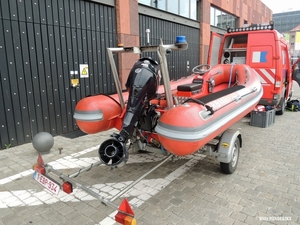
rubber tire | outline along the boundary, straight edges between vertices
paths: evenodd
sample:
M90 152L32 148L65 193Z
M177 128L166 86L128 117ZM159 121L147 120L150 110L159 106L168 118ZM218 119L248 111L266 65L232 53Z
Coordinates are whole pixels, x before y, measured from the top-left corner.
M232 153L233 155L231 161L228 163L226 163L220 162L221 171L226 174L231 174L236 170L238 163L239 156L240 152L240 141L238 137L236 137L236 139L234 143L234 148ZM234 162L235 160L235 164Z
M280 109L276 110L276 115L283 115L284 114L285 106L285 98L284 97L280 100L280 104L278 105L280 105Z

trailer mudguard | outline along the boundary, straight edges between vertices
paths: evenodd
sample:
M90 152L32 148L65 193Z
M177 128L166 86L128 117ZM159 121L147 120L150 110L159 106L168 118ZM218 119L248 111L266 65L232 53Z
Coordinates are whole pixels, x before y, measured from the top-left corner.
M240 143L240 147L242 147L242 142L241 135L240 131L231 129L227 129L222 135L220 139L220 140L217 151L218 153L216 157L216 159L220 162L225 163L229 163L232 159L233 149L236 138L239 138Z

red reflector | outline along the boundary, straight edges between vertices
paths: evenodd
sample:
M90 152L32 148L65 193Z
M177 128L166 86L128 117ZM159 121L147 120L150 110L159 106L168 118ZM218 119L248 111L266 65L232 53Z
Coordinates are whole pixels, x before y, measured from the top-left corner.
M37 172L43 175L45 175L45 168L41 166L38 166L36 169Z
M72 193L73 191L73 187L71 183L66 181L66 182L63 183L62 187L64 192L68 194Z
M44 167L36 163L36 164L33 165L33 170L43 175L45 175L46 170L45 169Z
M33 168L33 170L43 175L45 175L46 171L44 166L44 162L40 153L38 155L37 163L34 164L32 168Z
M38 164L43 166L44 164L44 162L40 153L39 153L37 161Z
M115 221L117 222L125 225L130 224L134 225L136 220L133 218L134 214L134 213L131 207L126 198L124 198L124 199L120 205L119 207L119 211L115 216ZM132 215L132 217L123 213L124 212L128 214Z

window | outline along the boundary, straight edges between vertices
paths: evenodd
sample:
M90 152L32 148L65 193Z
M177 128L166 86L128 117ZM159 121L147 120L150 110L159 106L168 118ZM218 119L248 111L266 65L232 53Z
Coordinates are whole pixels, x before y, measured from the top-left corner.
M151 6L151 4L152 0L139 0L139 3Z
M189 4L185 4L188 2L185 0L180 0L179 13L179 15L186 17L189 17L190 9ZM174 2L176 2L175 0Z
M197 18L197 8L198 10L197 4L197 0L190 0L191 11L190 18L196 20Z
M225 12L213 7L211 7L210 12L210 24L213 26L219 27L225 29L228 24L231 27L235 27L236 22L237 18Z
M156 4L155 8L161 9L162 10L166 10L166 1L168 0L156 0L156 2L155 0Z
M179 14L179 12L178 1L176 0L172 1L168 1L167 7L167 11L175 14Z
M146 5L162 10L188 18L195 20L197 20L197 6L197 0L138 0L138 3Z

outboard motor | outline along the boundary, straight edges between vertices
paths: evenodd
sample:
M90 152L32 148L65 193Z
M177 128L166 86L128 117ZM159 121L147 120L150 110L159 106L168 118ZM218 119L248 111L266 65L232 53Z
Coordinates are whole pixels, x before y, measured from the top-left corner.
M102 143L99 149L99 155L100 159L104 164L112 166L120 166L121 161L125 164L128 158L128 152L126 148L125 144L132 135L140 117L143 112L149 101L155 97L160 81L160 71L159 66L157 62L149 58L141 58L136 62L131 70L127 81L126 86L129 92L129 96L126 111L124 116L122 128L119 134L113 134L111 139L109 139Z

